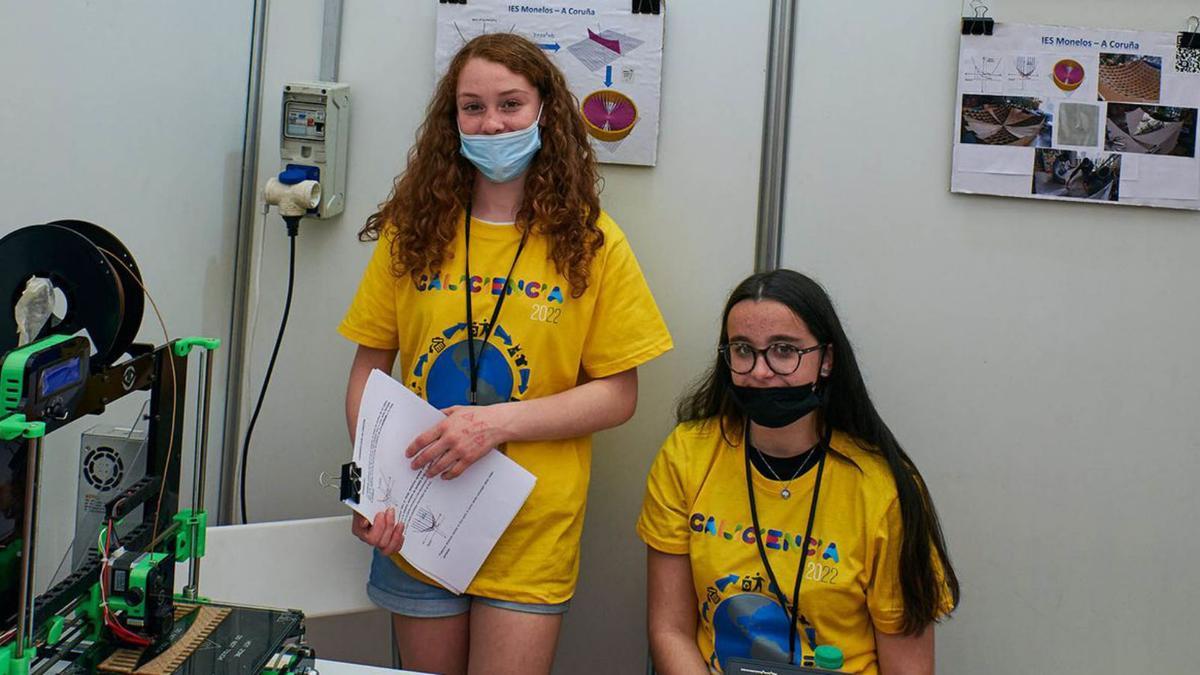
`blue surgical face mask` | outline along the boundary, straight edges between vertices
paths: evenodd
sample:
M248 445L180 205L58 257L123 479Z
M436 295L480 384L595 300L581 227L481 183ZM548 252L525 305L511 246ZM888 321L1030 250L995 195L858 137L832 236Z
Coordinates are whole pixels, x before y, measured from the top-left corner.
M495 183L509 182L524 173L541 146L539 129L541 113L539 108L538 119L525 129L493 135L483 134L467 134L460 131L460 153L470 161L489 180Z

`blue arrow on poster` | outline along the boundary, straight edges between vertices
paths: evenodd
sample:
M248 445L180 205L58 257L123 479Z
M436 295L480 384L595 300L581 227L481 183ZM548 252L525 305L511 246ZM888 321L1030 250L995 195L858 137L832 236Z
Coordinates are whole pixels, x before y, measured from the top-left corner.
M561 48L559 43L556 42L552 43L538 43L538 46L542 49L548 51L557 52Z
M605 71L605 78L604 82L606 87L611 87L612 81L612 66L607 64Z

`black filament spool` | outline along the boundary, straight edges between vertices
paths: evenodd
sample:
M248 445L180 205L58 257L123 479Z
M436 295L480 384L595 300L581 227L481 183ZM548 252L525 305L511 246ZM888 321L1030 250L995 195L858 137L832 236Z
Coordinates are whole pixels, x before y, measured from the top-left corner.
M66 297L67 306L64 315L51 317L37 338L52 334L73 334L85 329L97 352L91 361L94 370L110 365L126 352L140 327L144 303L137 267L128 251L113 235L97 225L83 221L58 221L54 223L24 227L0 238L0 354L16 349L19 339L13 310L29 279L34 276L45 277ZM110 252L119 263L109 259Z

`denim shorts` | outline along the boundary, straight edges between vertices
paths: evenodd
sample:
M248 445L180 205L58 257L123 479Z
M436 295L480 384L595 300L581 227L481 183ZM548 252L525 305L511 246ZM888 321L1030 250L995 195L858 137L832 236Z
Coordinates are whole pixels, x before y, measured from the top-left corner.
M479 602L501 609L527 613L552 615L566 613L571 601L555 604L525 603L507 601L465 594L457 595L439 586L428 584L411 576L378 550L374 549L367 589L368 597L377 605L393 613L412 618L439 618L455 616L468 612L472 602Z

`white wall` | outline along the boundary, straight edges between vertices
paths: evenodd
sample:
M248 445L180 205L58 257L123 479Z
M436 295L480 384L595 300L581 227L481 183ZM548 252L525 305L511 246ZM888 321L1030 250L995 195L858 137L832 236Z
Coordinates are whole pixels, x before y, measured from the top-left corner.
M1193 519L1200 507L1189 478L1197 469L1200 362L1191 355L1200 278L1189 254L1200 247L1194 214L958 196L947 193L957 44L957 0L892 5L873 0L863 3L800 3L784 261L825 281L843 313L881 409L928 477L965 591L961 610L938 634L940 670L953 673L1188 671L1187 621L1200 597ZM0 53L13 94L0 110L0 196L7 207L0 232L64 217L90 219L116 232L136 257L173 335L228 335L251 2L126 2L5 3ZM677 350L642 369L640 412L630 424L598 437L581 581L559 648L558 672L637 672L644 656L644 557L632 529L648 464L670 425L671 403L708 360L723 296L752 266L768 3L670 2L666 32L660 161L658 168L606 167L605 205L628 232L677 342ZM340 403L352 347L334 333L370 250L353 235L398 174L433 83L433 3L356 0L346 5L341 76L354 86L348 209L341 219L302 225L296 305L253 450L250 510L255 521L342 513L331 494L316 488L316 473L334 468L348 454ZM321 1L274 3L268 40L259 183L276 170L280 84L317 75ZM1175 30L1194 9L1178 0L1146 3L1014 0L994 8L1002 20ZM263 374L282 303L287 246L274 214L256 221L256 256L262 255L243 426ZM53 566L70 537L79 434L92 420L55 433L48 444L44 504L62 504L62 513L45 510L41 567ZM213 428L220 430L224 357L217 362ZM114 406L106 421L131 421L141 401ZM214 504L220 434L212 435L210 505ZM877 136L865 129L895 115L911 121ZM149 308L140 340L162 341Z
M628 234L675 338L677 349L642 369L640 411L630 424L597 437L580 585L559 648L558 672L633 672L644 666L644 549L633 530L650 461L672 424L671 407L682 386L707 365L717 337L717 319L726 293L752 269L769 4L691 0L672 4L667 16L659 164L655 169L605 166L604 205ZM250 467L250 517L261 520L342 513L335 494L316 487L317 473L333 469L350 455L341 405L353 346L335 334L371 249L355 240L355 232L386 194L399 171L432 89L435 2L407 3L359 0L345 4L340 79L351 84L353 103L346 213L330 222L302 224L295 300L289 327L257 432ZM260 183L278 170L279 93L285 80L316 77L322 2L308 0L273 6L269 22L260 150ZM272 212L260 244L263 257L249 390L257 393L278 321L286 282L286 242L277 216Z
M636 673L645 666L645 548L634 532L650 464L664 438L674 426L674 402L686 386L713 362L722 308L730 289L753 271L770 3L722 2L718 0L691 0L671 3L666 15L659 162L651 169L605 165L603 202L627 233L675 340L675 350L640 369L640 397L637 415L628 424L597 436L579 585L559 646L556 673Z
M951 195L948 191L958 44L958 0L904 4L874 0L862 3L800 3L783 261L824 281L842 312L880 409L926 476L940 512L964 593L960 611L938 633L939 671L952 674L1194 672L1190 621L1200 598L1199 543L1195 536L1200 496L1192 484L1200 466L1199 361L1195 356L1200 277L1195 261L1200 235L1194 213ZM991 5L1001 21L1177 31L1196 7L1178 0L1152 3L1015 0Z
M335 332L351 299L371 248L357 241L356 231L387 195L394 175L399 173L433 83L433 19L436 3L346 2L339 79L352 85L347 204L344 214L326 221L303 220L297 243L297 275L289 324L251 448L248 507L251 520L258 521L343 514L336 492L319 488L316 478L321 471L335 472L350 456L343 406L346 379L354 346ZM272 4L268 20L259 148L260 166L258 186L280 171L279 137L282 84L292 80L318 79L323 3L318 0ZM242 419L243 434L263 379L283 307L287 281L288 247L283 223L274 210L264 218L260 209L255 221L255 264L251 324Z
M0 107L0 134L4 158L0 165L0 200L4 205L0 235L23 226L65 218L88 219L112 231L131 251L173 337L205 335L228 339L252 3L230 0L206 3L201 13L193 2L152 0L119 3L61 1L5 2L0 23L0 62L5 63L6 103ZM43 473L42 545L38 560L42 581L55 568L72 536L80 433L102 419L89 418L49 435ZM216 362L209 476L219 476L225 360L223 351ZM131 396L111 408L102 421L127 425L135 419L144 397ZM139 341L162 344L162 332L148 302ZM192 398L187 407L183 468L187 476L192 463ZM216 480L209 482L208 504L216 504Z

